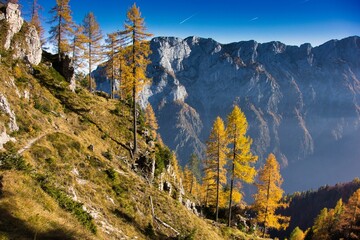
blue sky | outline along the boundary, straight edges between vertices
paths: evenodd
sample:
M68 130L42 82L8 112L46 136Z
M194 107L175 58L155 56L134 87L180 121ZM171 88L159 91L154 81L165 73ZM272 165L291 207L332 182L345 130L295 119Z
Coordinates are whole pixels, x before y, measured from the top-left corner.
M259 42L266 42L277 40L290 45L299 45L307 41L315 47L331 39L339 39L349 36L360 35L360 0L260 0L256 1L244 0L184 0L180 1L168 0L139 0L135 2L140 8L148 29L155 36L175 36L183 38L190 36L196 36L214 39L222 43L226 43L247 40L255 40ZM105 1L89 0L70 0L74 21L80 24L85 14L90 11L94 13L104 33L108 33L122 28L126 16L126 12L134 2L133 0L109 0ZM48 12L51 7L55 5L56 0L38 0L43 9L40 13L46 29L50 28L46 23L50 18ZM30 0L20 0L25 18L31 13L28 7Z

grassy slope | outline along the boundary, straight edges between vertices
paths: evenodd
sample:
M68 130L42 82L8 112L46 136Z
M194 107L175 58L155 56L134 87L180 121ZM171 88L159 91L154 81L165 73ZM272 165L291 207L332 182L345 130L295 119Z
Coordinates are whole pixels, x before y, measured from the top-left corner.
M237 235L241 239L249 238L238 231L215 227L209 222L195 216L178 202L148 183L140 176L130 170L131 160L128 148L131 137L131 124L129 116L129 108L115 100L109 100L89 94L86 90L81 90L76 94L68 90L68 85L56 71L44 65L36 67L33 75L28 73L25 66L19 62L10 65L3 61L0 65L0 92L6 96L16 116L20 130L12 134L18 141L13 144L7 144L5 148L20 150L26 162L31 165L31 169L26 171L8 170L0 170L3 194L0 198L0 239L34 239L35 234L40 239L132 239L136 237L142 239L170 238L176 236L174 231L153 220L151 212L149 196L152 196L155 215L178 231L183 239L193 237L197 239L222 239ZM145 152L148 147L139 135L139 144L141 151ZM7 124L8 120L6 115L0 113L0 118ZM24 98L24 91L30 91L30 99ZM88 149L89 144L95 146L93 151ZM96 229L95 234L90 231ZM20 98L16 92L20 93Z

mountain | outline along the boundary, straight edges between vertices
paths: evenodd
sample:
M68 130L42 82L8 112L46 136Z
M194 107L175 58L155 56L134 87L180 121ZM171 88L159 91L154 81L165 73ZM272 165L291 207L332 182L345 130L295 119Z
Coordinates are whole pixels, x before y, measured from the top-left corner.
M218 115L225 119L235 103L245 112L249 125L249 134L253 139L253 150L259 157L260 166L268 154L273 152L282 165L282 173L285 179L284 188L289 192L308 189L341 181L348 181L358 175L360 150L359 146L360 138L360 37L354 36L339 40L331 40L317 47L306 44L299 46L288 46L280 42L259 43L255 41L248 41L226 44L221 44L211 39L192 37L184 39L173 37L158 37L151 40L151 64L148 68L149 75L152 79L152 84L141 93L140 102L144 107L149 101L154 108L160 127L159 131L165 143L176 151L183 166L192 152L204 157L205 144L214 120Z

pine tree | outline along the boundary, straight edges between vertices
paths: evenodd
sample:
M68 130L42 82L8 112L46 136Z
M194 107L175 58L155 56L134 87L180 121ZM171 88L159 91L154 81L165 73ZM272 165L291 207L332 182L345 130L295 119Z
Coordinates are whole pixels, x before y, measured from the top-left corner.
M141 16L140 9L134 4L127 13L127 19L125 25L125 30L120 33L125 43L130 45L130 50L127 54L128 59L127 60L129 66L132 71L126 83L124 82L122 86L125 90L131 91L133 106L133 157L137 152L137 122L136 105L137 95L144 85L150 81L146 76L146 68L150 61L147 56L150 54L150 46L146 39L152 35L146 32L144 20Z
M228 144L227 139L224 123L220 117L217 117L215 121L208 140L207 145L207 168L206 173L207 177L206 181L210 184L216 184L216 221L218 221L219 203L220 197L219 195L222 189L222 185L226 183L226 169L223 167L226 163L226 155L228 151L227 144Z
M360 189L359 189L352 194L344 208L340 218L340 225L344 232L346 239L359 239L360 237Z
M42 47L45 43L44 36L44 30L41 24L39 13L39 11L41 8L42 7L38 4L37 0L33 0L32 5L32 10L30 23L35 26L36 29L38 33L41 43Z
M268 157L266 162L262 169L259 172L259 183L257 183L258 192L254 196L255 201L254 206L257 211L257 221L263 225L263 236L264 238L267 228L281 229L288 227L289 218L287 217L275 214L276 209L288 206L285 204L280 202L284 192L281 188L281 185L283 181L280 172L280 167L274 155L270 154Z
M192 194L193 182L194 176L188 167L188 165L185 165L183 173L184 173L184 177L183 186L185 190L186 191L191 194Z
M50 33L50 40L53 41L57 49L57 53L60 61L62 54L66 54L71 51L70 46L68 41L68 37L73 33L73 24L69 2L71 0L56 0L56 5L49 12L54 16L50 22L55 25L50 28L49 35Z
M329 231L330 230L329 225L330 227L329 220L329 213L327 208L323 208L320 213L316 218L314 222L313 231L313 239L318 239L329 240L331 239Z
M238 179L247 183L252 183L256 174L256 169L252 166L257 160L257 156L252 155L250 148L252 143L252 139L246 135L248 124L245 115L238 106L235 106L232 112L228 116L227 134L228 136L229 142L231 145L229 156L231 168L231 177L229 203L229 211L228 226L232 225L231 224L232 197L233 191L234 180Z
M107 34L107 38L105 41L106 45L105 46L105 55L106 55L108 59L108 63L106 65L106 76L110 79L111 83L110 97L113 99L114 98L115 84L115 79L117 79L121 81L122 74L122 70L124 66L124 44L118 32L113 33Z
M145 123L148 127L149 125L151 137L154 139L156 139L158 127L158 125L156 117L152 107L150 103L149 102L145 110Z
M305 236L303 231L298 227L296 227L292 232L290 236L290 239L288 240L304 240L304 238Z
M74 69L76 72L79 68L83 68L84 66L84 61L82 56L84 55L85 48L84 44L86 43L86 38L82 31L84 31L83 26L75 26L75 31L73 35L73 38L71 42L72 56L72 61Z
M84 34L86 38L85 37L85 42L86 48L84 58L87 60L88 64L88 73L89 89L91 92L94 90L93 81L91 75L93 68L94 65L98 63L103 59L101 41L103 38L103 36L101 32L100 27L95 18L94 14L90 11L85 17L83 21Z

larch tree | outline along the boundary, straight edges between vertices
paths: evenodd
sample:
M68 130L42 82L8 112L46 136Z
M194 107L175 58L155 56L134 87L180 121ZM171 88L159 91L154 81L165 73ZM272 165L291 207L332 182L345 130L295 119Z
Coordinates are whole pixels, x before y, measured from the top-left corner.
M61 58L61 55L69 53L71 51L68 39L73 33L73 24L69 2L71 0L56 0L56 5L49 11L53 16L50 22L53 26L51 27L49 32L51 41L54 42L55 46L57 48L57 52L60 62Z
M137 117L136 108L137 94L142 90L143 86L151 80L146 76L146 68L150 61L147 56L150 54L150 46L147 40L148 37L152 36L152 34L146 32L147 30L145 26L144 18L141 17L141 13L139 8L135 4L128 10L127 15L127 19L125 23L125 30L120 33L125 44L129 46L129 50L127 54L127 62L131 71L131 73L128 78L127 81L122 84L123 88L131 92L133 108L133 157L137 152Z
M201 176L200 169L200 161L196 154L192 153L188 162L185 166L184 170L184 174L187 188L187 190L189 193L194 195L194 189L195 191L198 187L198 184L200 180Z
M269 154L265 164L259 172L259 182L255 185L257 185L258 191L254 196L254 206L257 213L257 221L263 225L263 237L265 236L267 228L284 229L288 226L289 218L275 213L276 209L287 206L288 205L280 202L284 192L281 187L283 180L280 174L280 167L278 162L273 154Z
M291 233L289 240L304 240L305 236L304 232L298 227L296 227Z
M32 5L31 14L31 18L30 23L35 26L36 29L40 38L41 43L42 47L45 43L44 34L44 30L41 24L40 18L39 11L41 8L42 7L38 4L37 0L33 0Z
M157 135L158 125L156 117L152 107L150 103L148 103L145 110L145 123L150 129L150 134L153 139L156 139Z
M329 218L329 212L327 208L325 208L320 211L319 215L315 218L313 228L312 226L313 232L313 239L318 239L329 240L331 239L329 229L330 231L329 225L330 227Z
M71 45L72 53L72 61L75 72L76 71L80 68L83 68L84 66L84 60L82 56L84 55L85 48L86 38L83 32L84 31L83 26L77 25L79 26L75 26L75 31L73 35L73 38L70 45Z
M246 136L248 125L247 120L245 115L238 106L234 106L233 111L229 114L227 118L228 122L226 130L230 145L229 151L230 167L230 184L229 207L228 226L232 225L231 224L232 199L233 189L235 179L248 183L253 183L256 172L254 165L258 158L251 153L251 149L252 139L248 136Z
M228 148L227 147L228 143L224 124L223 120L219 117L217 117L213 125L209 138L207 142L207 173L208 177L207 181L209 181L216 184L216 203L215 201L216 207L216 222L218 221L219 205L219 201L220 197L219 195L222 189L220 189L226 182L226 170L224 167L226 163L226 156L228 152Z
M86 48L84 58L86 59L88 67L88 75L89 89L91 92L94 90L93 81L91 74L93 69L93 66L100 62L103 58L101 42L103 38L99 25L95 18L94 14L90 11L85 17L83 20L83 25L82 25L84 29L85 43Z
M123 42L121 38L120 37L118 32L114 32L114 33L107 34L107 37L105 41L105 55L107 56L108 60L107 64L106 65L106 75L110 80L110 98L112 99L114 98L115 86L115 81L116 79L120 80L121 78L121 74L123 62Z
M354 237L356 236L360 237L360 188L352 194L344 208L342 213L341 216L340 225L344 232L346 239L360 239Z

